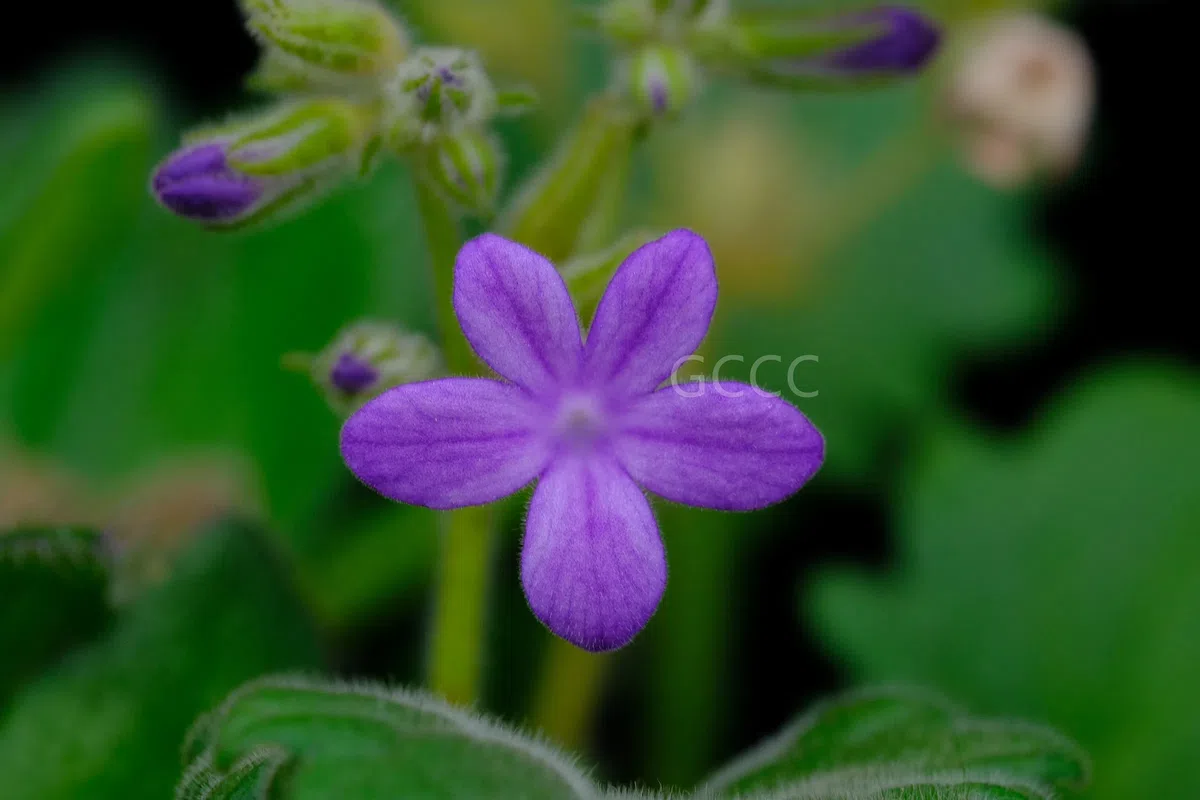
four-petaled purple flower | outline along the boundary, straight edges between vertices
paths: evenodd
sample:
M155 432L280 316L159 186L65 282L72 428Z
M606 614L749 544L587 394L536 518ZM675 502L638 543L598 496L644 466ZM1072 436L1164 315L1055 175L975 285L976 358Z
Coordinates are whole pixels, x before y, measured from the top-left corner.
M681 229L641 248L624 261L602 298L585 341L566 286L555 267L534 251L489 233L465 244L457 259L453 304L464 332L478 355L504 379L450 378L400 386L371 401L348 420L340 436L344 461L365 484L394 500L443 510L492 502L537 480L527 518L520 575L531 611L556 634L589 651L623 647L645 626L660 602L667 580L665 552L652 510L642 488L676 503L732 511L759 509L792 495L819 469L825 452L822 436L797 408L780 398L746 385L723 383L721 392L660 388L680 362L697 348L708 330L717 298L717 283L710 249L700 236Z

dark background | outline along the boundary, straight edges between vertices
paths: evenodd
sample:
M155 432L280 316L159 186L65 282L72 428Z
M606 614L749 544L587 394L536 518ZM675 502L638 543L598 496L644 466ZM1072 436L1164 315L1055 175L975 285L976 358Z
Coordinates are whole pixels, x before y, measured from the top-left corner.
M955 391L963 413L987 425L1010 430L1025 424L1041 405L1087 366L1136 353L1200 364L1200 341L1194 294L1160 290L1182 270L1195 270L1195 221L1177 219L1192 196L1185 174L1190 171L1194 127L1183 123L1179 102L1188 96L1170 94L1178 65L1195 40L1178 3L1082 1L1068 19L1086 38L1098 65L1098 120L1084 167L1067 183L1044 193L1038 224L1063 256L1074 297L1060 324L1035 347L987 361L966 364L957 373ZM188 122L220 114L241 96L241 81L254 62L256 47L244 31L234 2L207 1L180 8L170 3L89 3L67 10L59 3L22 4L20 27L9 20L0 59L0 88L17 87L79 52L116 52L149 65L180 115ZM839 492L828 488L806 492L804 503L785 506L779 524L817 529L833 519L843 536L839 541L799 536L772 537L773 544L755 554L757 591L743 617L757 623L739 629L732 651L739 656L729 683L747 694L731 706L742 710L724 746L734 751L778 726L794 709L843 683L836 667L821 654L815 642L777 633L795 630L795 572L834 557L881 565L888 559L884 497L881 492ZM395 674L397 655L388 643L412 640L421 618L406 614L404 619L380 620L351 644L344 669ZM634 696L606 704L601 734L617 772L628 763Z

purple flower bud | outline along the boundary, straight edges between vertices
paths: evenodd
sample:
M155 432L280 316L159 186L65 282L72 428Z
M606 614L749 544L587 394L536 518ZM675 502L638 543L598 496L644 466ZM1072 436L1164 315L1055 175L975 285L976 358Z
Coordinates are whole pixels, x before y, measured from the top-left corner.
M232 169L228 164L224 147L216 143L205 143L180 150L171 155L155 172L152 183L153 192L161 204L178 216L204 223L220 223L229 222L245 215L264 195L264 185Z
M938 49L941 39L940 31L931 20L911 8L895 5L888 5L846 15L837 22L838 27L876 26L880 30L876 36L828 55L821 59L822 65L838 71L853 73L911 73L920 70Z
M334 365L330 373L330 383L340 391L347 395L357 395L367 389L379 379L379 372L370 364L360 359L350 352L343 352Z

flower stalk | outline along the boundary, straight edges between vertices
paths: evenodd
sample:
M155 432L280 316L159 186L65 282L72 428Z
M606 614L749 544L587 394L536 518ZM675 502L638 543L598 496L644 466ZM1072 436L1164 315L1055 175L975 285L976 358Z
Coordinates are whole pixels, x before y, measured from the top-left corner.
M494 548L494 513L489 506L476 506L446 512L441 515L442 551L438 562L427 665L429 688L455 704L469 705L477 701L483 662L483 647L491 555ZM447 365L451 375L478 375L479 365L459 326L453 307L454 262L463 240L459 220L434 186L419 178L415 181L419 213L429 253L435 310Z

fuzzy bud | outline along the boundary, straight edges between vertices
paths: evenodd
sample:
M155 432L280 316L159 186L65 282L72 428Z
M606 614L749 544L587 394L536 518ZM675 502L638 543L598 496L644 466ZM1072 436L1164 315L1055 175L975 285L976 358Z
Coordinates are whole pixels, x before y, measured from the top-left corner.
M581 12L581 20L590 27L598 30L608 38L621 44L634 45L643 43L652 37L657 28L659 11L654 0L611 0L603 6Z
M157 168L152 179L152 193L165 208L180 216L214 228L236 228L262 221L279 219L329 189L337 180L358 168L371 131L368 117L358 106L335 98L288 104L258 117L242 120L196 134Z
M699 81L698 69L688 52L676 47L664 45L647 45L632 55L625 66L625 82L629 93L644 114L649 118L674 117L691 103L697 93Z
M736 16L726 30L728 57L757 81L799 88L869 85L912 75L922 70L939 49L942 37L939 27L918 11L899 5L884 5L868 9L816 17L809 11Z
M502 156L496 139L485 131L474 128L440 140L423 152L422 175L445 196L471 213L485 217L494 213L500 186Z
M441 355L435 345L422 335L404 331L393 324L375 321L360 321L346 327L325 350L304 363L312 379L323 392L332 407L340 413L348 414L364 403L395 386L437 377L443 372ZM291 357L298 362L304 357Z
M378 79L390 73L405 57L409 49L408 35L395 18L375 0L240 0L249 30L267 48L275 51L297 71L310 71L325 78L352 79Z
M478 127L485 123L497 112L497 100L495 91L475 52L454 48L432 47L420 49L398 69L386 87L385 100L386 107L384 123L389 147L398 151L430 143L443 136L452 136L465 129Z

